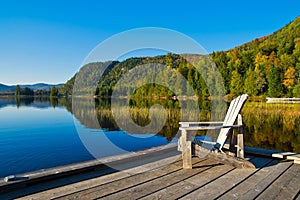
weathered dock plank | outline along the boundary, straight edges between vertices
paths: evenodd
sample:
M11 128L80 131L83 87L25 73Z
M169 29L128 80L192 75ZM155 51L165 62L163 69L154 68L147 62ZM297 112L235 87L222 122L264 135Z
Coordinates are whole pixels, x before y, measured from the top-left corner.
M57 198L75 193L76 192L84 190L104 184L119 180L131 176L135 174L143 173L150 170L159 168L170 164L174 162L178 157L179 156L173 156L168 158L157 161L140 166L117 172L103 176L86 180L60 187L51 189L41 192L35 194L29 195L24 198L18 198L21 199L32 199L30 200L39 199L45 199L43 198L50 199ZM15 196L20 196L20 194L16 194ZM181 161L176 161L179 162Z
M221 176L222 176L232 170L233 170L233 167L228 165L217 165L210 169L208 169L198 174L187 179L170 186L163 188L160 190L156 192L146 196L140 199L177 199L188 194L193 191L205 185Z
M254 173L260 169L234 169L215 180L200 188L194 191L189 194L182 197L182 199L214 199L225 193L232 188ZM266 158L259 158L256 162L263 166L270 162L270 159Z
M173 173L169 173L164 176L154 180L136 186L120 192L114 194L103 199L138 199L145 196L149 195L155 192L181 182L185 180L194 176L198 175L207 170L210 170L215 166L219 164L215 162L210 160L205 160L205 161L195 164L194 165L194 169L190 170L184 170L177 171Z
M259 195L257 199L261 200L268 199L283 199L287 200L290 199L294 199L300 191L300 167L295 165L292 165L289 170L288 170L284 173L276 180L260 195Z
M290 162L278 162L278 160L274 160L265 167L262 168L248 178L244 181L232 189L228 191L226 191L228 192L219 198L221 199L252 199L256 197L270 185L277 178L289 168L292 163Z
M181 170L182 166L179 164L183 164L180 162L175 163L175 164L157 169L152 170L141 174L133 174L132 176L126 177L117 181L114 181L103 184L99 183L99 185L94 187L91 187L87 189L83 190L67 195L61 197L56 199L93 199L98 198L112 194L118 191L126 189L131 187L137 184L140 184L165 175L167 172L170 173L175 172Z

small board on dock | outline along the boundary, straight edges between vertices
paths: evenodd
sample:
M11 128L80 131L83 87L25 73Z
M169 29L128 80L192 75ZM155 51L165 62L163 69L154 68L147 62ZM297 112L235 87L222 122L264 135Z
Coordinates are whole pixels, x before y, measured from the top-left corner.
M271 98L267 97L267 99L266 97L267 103L300 103L300 98Z
M283 152L279 153L275 153L271 155L273 156L271 157L278 158L289 160L293 160L295 164L300 164L300 154L291 152Z

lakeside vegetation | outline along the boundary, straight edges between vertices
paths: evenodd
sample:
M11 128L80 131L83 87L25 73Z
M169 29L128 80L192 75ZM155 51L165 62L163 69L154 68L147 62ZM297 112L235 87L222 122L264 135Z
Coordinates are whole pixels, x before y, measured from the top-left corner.
M51 89L40 89L34 90L28 87L21 88L19 85L16 85L14 92L1 92L2 96L15 96L15 98L30 97L43 97L58 98L59 96L59 88L55 87L57 86L52 86Z

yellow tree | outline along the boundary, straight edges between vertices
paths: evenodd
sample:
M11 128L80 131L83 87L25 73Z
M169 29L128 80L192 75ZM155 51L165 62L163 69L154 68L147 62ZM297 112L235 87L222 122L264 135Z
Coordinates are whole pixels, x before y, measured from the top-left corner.
M254 60L256 68L263 66L265 67L267 65L268 57L268 56L262 54L262 53L259 52L256 54L255 61Z
M289 67L285 73L284 76L283 85L289 90L294 86L295 82L295 68L293 67Z

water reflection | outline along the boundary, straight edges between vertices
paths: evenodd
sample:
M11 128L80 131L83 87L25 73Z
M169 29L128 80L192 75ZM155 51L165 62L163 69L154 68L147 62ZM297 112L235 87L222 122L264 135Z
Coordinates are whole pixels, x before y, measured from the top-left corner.
M300 152L300 104L282 104L278 105L274 104L267 104L264 102L254 102L248 101L242 111L243 119L245 126L245 143L247 146L256 147L286 151ZM149 109L153 104L161 104L164 108L163 112L167 112L167 118L164 128L156 134L165 137L169 142L176 136L179 127L178 123L182 117L188 119L193 113L185 112L182 108L184 103L188 104L188 101L183 101L179 102L175 100L166 100L158 99L154 100L146 99L130 99L130 114L133 121L141 126L145 126L150 122L149 113ZM79 106L85 109L90 108L85 112L72 113L81 121L81 123L90 128L99 127L109 130L118 130L119 128L114 120L111 110L110 99L86 99L82 98ZM201 121L211 121L211 101L203 100L198 102L200 112L199 116ZM89 117L92 112L96 112L99 124L90 124L94 120L89 120ZM213 138L219 133L217 131L209 136ZM224 116L220 114L219 119L223 119ZM94 107L86 106L93 103ZM158 121L161 114L157 113ZM120 106L120 112L125 108ZM70 108L70 104L65 107ZM205 132L201 132L201 134L206 134Z
M0 97L0 108L8 106L15 106L18 108L22 106L29 106L39 108L44 108L62 106L58 104L58 100L52 100L48 97Z
M179 121L189 121L193 119L201 117L202 120L208 121L211 117L210 101L202 102L199 107L200 109L200 114L192 111L188 108L191 104L190 101L195 104L194 100L180 101L176 100L154 99L131 99L128 106L122 106L118 107L119 117L122 119L117 122L127 123L127 115L125 114L127 109L129 109L130 117L138 126L145 127L153 120L160 121L164 120L166 121L162 129L157 132L152 132L152 129L142 131L138 134L147 133L155 133L160 136L165 137L169 143L178 133L179 125ZM112 131L120 129L114 118L111 108L110 99L93 99L79 98L74 102L76 105L65 104L67 108L75 107L76 109L72 111L76 118L83 124L89 128L98 129L100 128ZM150 116L150 108L152 108L152 112L154 112L155 118ZM157 104L161 105L162 107L155 107L153 110L152 106ZM97 121L94 120L94 115L97 115ZM129 131L121 129L129 133L134 133L129 130ZM166 120L164 119L166 115Z
M248 146L286 151L290 151L300 153L300 104L267 104L263 102L254 102L248 101L242 111L243 119L245 126L245 144ZM41 108L56 107L63 107L74 115L85 127L93 129L103 129L111 131L120 130L114 119L111 109L110 99L79 98L73 106L70 99L28 98L22 98L18 99L12 98L0 98L0 109L10 105L25 106L29 106ZM162 116L159 112L166 112L166 122L163 128L156 134L165 138L169 142L176 136L179 127L178 122L182 119L188 120L193 117L194 113L188 112L181 108L188 106L188 102L193 100L182 101L158 99L153 100L147 99L131 99L129 104L130 116L135 123L141 126L145 126L150 123L149 109L152 105L159 104L163 106L163 110L155 110L157 116L156 120L160 120L160 116ZM211 121L211 101L198 101L200 115L199 117L201 121ZM123 109L128 109L124 107L119 108L121 114ZM81 109L72 110L72 106L77 108ZM221 121L223 116L221 113L219 117Z
M285 151L290 151L300 153L300 104L268 104L260 102L247 102L242 112L245 125L245 142L247 146L259 147L263 148L280 150Z

